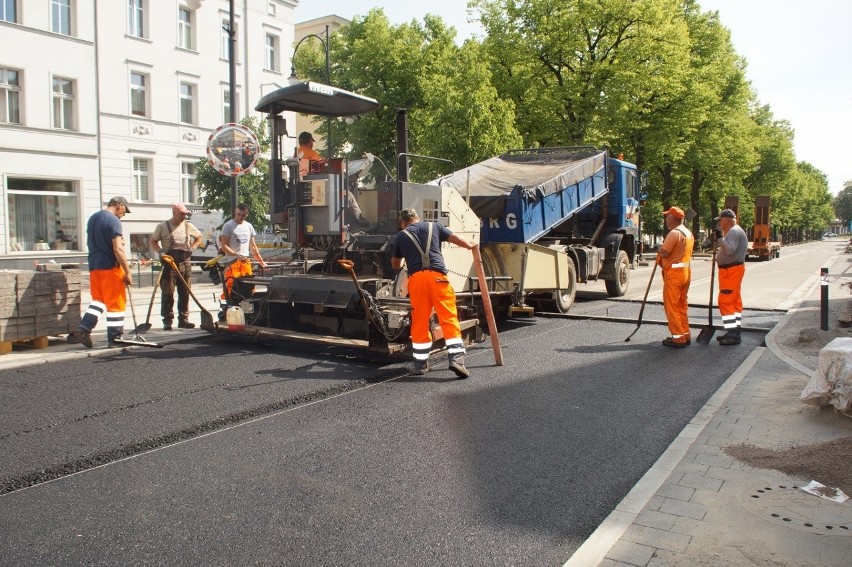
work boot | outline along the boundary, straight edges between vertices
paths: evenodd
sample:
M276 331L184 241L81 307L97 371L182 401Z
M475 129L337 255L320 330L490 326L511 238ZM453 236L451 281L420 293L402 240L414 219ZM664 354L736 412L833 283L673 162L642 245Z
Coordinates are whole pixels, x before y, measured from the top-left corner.
M717 338L720 345L724 345L728 346L741 344L741 335L739 330L729 330L726 334L722 336Z
M182 329L192 329L196 327L196 325L195 324L185 320L180 320L182 321L179 321L178 327Z
M665 346L677 348L684 348L690 345L690 340L684 341L677 341L671 337L667 337L661 342Z
M172 329L172 322L170 321L164 321L163 324L163 330L166 331L171 331Z
M464 356L459 354L460 355L450 355L449 365L449 369L455 373L459 379L464 379L470 376L470 372L466 367L464 361Z
M427 373L431 368L428 359L424 360L415 360L412 369L412 374L417 375L423 375Z
M91 337L91 332L80 329L77 329L68 335L66 339L68 343L73 344L82 344L88 348L93 348L93 343Z

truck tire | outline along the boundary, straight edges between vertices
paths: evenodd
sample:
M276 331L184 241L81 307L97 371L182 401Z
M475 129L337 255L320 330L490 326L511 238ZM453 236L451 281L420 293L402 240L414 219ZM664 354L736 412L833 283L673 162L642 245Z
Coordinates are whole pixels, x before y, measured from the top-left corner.
M564 314L568 312L574 303L576 294L576 269L573 261L568 260L568 286L563 289L555 291L553 304L557 312Z
M620 297L624 295L628 289L630 277L630 263L626 252L622 250L618 252L615 264L615 275L614 279L605 281L606 289L610 297Z

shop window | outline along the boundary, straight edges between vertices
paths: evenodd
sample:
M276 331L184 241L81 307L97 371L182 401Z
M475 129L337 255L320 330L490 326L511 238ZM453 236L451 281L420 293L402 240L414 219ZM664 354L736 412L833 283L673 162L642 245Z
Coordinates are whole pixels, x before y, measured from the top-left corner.
M56 250L81 250L81 238L85 236L85 227L80 231L79 208L76 182L67 180L54 180L15 178L9 177L8 182L9 252Z

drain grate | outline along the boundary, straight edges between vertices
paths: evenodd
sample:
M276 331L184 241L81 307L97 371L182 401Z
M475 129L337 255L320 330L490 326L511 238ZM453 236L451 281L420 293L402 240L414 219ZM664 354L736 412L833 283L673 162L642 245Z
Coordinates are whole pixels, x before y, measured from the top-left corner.
M825 535L852 536L852 511L851 500L841 504L816 497L803 491L796 485L777 485L773 486L762 486L758 488L744 491L736 496L743 508L759 517L777 524L814 533Z

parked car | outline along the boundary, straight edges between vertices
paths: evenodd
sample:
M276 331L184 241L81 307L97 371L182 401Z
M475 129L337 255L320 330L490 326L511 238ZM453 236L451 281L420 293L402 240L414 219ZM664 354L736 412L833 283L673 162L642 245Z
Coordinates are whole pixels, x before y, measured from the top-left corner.
M832 238L837 236L835 233L831 232L825 232L823 236L825 238Z

